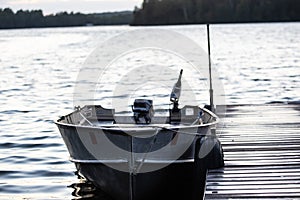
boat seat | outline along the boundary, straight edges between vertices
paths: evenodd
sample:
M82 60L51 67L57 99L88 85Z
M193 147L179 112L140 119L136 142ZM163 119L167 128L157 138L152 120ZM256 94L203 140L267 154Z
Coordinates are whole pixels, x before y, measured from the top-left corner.
M115 120L114 116L115 114L115 109L108 109L104 108L100 105L87 105L89 106L85 106L88 111L89 109L89 115L87 117L88 119L102 121L110 121L114 122Z
M169 110L170 118L170 123L191 123L198 119L199 119L199 114L201 113L201 109L197 106L191 106L187 105L180 109L176 110L172 109Z

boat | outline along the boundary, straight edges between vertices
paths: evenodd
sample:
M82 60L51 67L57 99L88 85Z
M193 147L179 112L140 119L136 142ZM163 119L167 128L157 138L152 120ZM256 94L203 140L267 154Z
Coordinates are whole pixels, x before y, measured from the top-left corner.
M162 116L156 113L151 99L140 98L133 101L131 107L132 111L125 114L121 113L116 113L115 109L108 109L98 105L86 105L82 107L76 107L74 111L67 115L61 117L55 122L68 149L71 161L75 163L76 168L81 175L114 199L121 200L172 199L198 199L203 195L207 168L218 168L223 166L223 155L221 146L214 131L220 119L209 109L195 105L180 105L181 81L183 70L181 70L179 77L173 88L170 97L170 106L166 111L167 115Z

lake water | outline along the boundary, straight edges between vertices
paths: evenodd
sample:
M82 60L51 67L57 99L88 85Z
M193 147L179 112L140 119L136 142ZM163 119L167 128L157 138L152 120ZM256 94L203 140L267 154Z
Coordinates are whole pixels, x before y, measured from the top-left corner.
M74 173L76 170L73 164L68 161L68 153L65 146L53 121L59 116L71 112L73 108L73 93L78 73L88 55L94 50L99 43L123 32L136 28L125 26L106 26L99 27L57 28L34 29L0 30L0 127L0 199L70 199L82 196L88 197L93 188L80 182ZM272 24L257 24L215 25L211 26L211 39L213 64L219 74L224 87L226 104L263 104L273 102L300 102L300 23L274 23ZM205 33L206 27L202 25L194 25L190 26L177 26L163 27L180 33L193 40L205 50L207 46ZM105 102L105 95L97 100ZM100 199L105 199L97 193Z

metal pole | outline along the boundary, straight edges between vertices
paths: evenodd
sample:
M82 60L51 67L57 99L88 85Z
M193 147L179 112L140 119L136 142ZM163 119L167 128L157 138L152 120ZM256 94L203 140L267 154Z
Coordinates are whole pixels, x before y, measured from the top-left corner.
M213 94L212 79L211 63L211 59L210 44L210 37L209 24L207 24L207 33L208 45L208 49L209 65L209 77L210 87L209 91L210 95L210 103L211 111L214 112L215 112L215 110L213 100Z

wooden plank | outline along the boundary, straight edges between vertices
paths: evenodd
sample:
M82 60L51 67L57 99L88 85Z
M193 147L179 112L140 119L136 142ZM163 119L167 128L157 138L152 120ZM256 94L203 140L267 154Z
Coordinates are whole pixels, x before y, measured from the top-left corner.
M239 182L258 181L256 182L262 181L283 180L288 180L286 179L293 180L299 180L299 178L300 176L284 177L262 177L258 176L248 177L238 177L234 176L236 177L207 177L214 180L210 180L206 182L215 182L213 183L224 181L224 182L241 181ZM207 190L209 189L208 187Z
M284 159L283 160L287 159L292 160L298 160L299 158L299 156L291 156L279 155L275 155L272 157L267 157L267 155L259 155L255 157L256 156L249 156L245 155L241 156L242 155L232 156L232 155L230 156L226 155L225 158L225 160L232 161L239 161L237 160L244 161L251 161L255 162L257 159L264 160L272 160L276 159L280 160ZM271 153L270 155L272 155Z
M281 191L276 192L274 190L268 191L257 193L242 193L248 191L240 191L242 192L238 194L240 195L235 195L235 193L220 193L222 194L217 193L213 193L209 195L207 195L206 199L247 199L247 200L251 199L255 199L257 200L257 198L262 199L273 199L271 200L278 199L286 198L291 199L299 199L300 193L298 192L294 192L290 190L281 192Z
M258 173L286 173L287 171L287 169L285 168L273 169L275 168L267 169L260 169L244 168L240 168L238 169L234 168L234 170L222 170L224 171L218 170L210 170L210 175L213 174L244 174L249 173L247 174L253 173L257 174ZM300 169L298 165L296 168L290 168L289 167L288 172L292 173L293 172L300 173Z
M205 199L272 199L277 198L300 199L300 117L299 113L300 109L300 105L248 105L246 106L229 106L226 114L221 114L222 118L222 122L217 132L224 149L225 168L208 171L206 186Z
M230 188L233 188L233 186L240 186L244 185L248 186L251 185L255 185L261 187L261 185L265 186L266 185L278 185L285 184L283 185L294 184L298 184L299 186L300 182L299 179L297 180L265 180L257 182L257 180L247 181L248 182L234 181L221 181L217 183L218 185L219 186L230 186ZM216 183L214 182L207 182L207 186L214 186ZM211 190L212 187L210 187Z
M209 193L220 194L237 194L241 195L250 194L257 194L268 195L268 196L276 194L277 198L281 197L279 196L278 195L285 193L288 195L292 195L289 193L297 193L299 196L300 192L300 191L295 191L295 189L293 188L289 188L277 189L279 188L273 189L275 188L267 189L259 189L255 188L257 189L246 189L228 190L223 191L221 190L216 191L218 190L207 191L208 195Z
M280 177L284 176L287 179L291 177L300 177L300 175L296 173L292 173L286 172L285 173L281 172L282 173L263 173L257 174L259 173L253 174L254 173L238 174L216 174L206 176L209 178L237 178L241 177L246 178L251 177L255 177L259 176L261 178L266 177L270 178L275 177Z
M210 185L210 190L213 191L217 190L218 191L223 191L223 190L227 192L229 190L250 190L258 190L275 189L284 189L291 190L295 191L295 189L300 189L300 188L299 184L294 184L288 183L290 184L279 184L261 185L256 185L250 184L246 185L240 184L242 185L235 185L233 188L232 185L217 185L219 186L214 185Z

